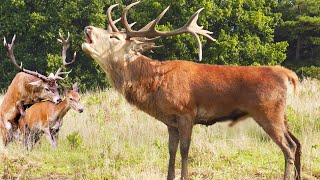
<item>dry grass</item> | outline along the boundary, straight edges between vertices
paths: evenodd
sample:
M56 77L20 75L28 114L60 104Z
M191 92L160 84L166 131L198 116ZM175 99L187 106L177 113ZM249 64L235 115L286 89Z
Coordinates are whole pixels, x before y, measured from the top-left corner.
M64 124L61 131L58 151L53 151L44 138L36 146L34 151L28 154L22 151L18 142L10 144L8 148L0 148L0 176L27 179L165 179L167 170L168 156L167 141L168 137L167 130L165 125L133 107L127 104L123 97L113 90L113 89L94 92L89 92L83 95L83 102L85 106L85 113L79 114L71 110L64 119ZM284 159L281 151L251 119L238 124L230 129L227 122L208 127L202 126L195 126L193 133L189 164L190 172L193 179L281 179L284 167ZM297 96L290 98L288 109L289 126L302 142L303 152L302 162L304 179L315 179L320 178L320 106L319 102L320 96L320 81L306 79L302 82ZM177 176L179 176L180 158L178 154L177 163Z

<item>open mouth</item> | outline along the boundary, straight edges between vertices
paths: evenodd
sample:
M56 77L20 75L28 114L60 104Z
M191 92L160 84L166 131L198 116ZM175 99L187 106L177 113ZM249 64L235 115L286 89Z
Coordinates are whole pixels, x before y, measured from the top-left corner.
M86 30L85 33L87 43L92 44L93 42L91 38L90 37L90 36Z

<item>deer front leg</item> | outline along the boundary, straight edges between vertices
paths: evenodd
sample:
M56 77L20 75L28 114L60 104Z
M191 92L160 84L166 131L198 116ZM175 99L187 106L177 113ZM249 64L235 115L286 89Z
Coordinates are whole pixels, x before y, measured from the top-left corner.
M175 177L175 161L177 149L179 141L179 133L177 128L173 128L168 126L169 138L169 153L170 157L169 161L168 172L167 179L169 180L173 180Z
M21 116L25 117L25 116L24 101L17 101L16 103L16 107L21 115Z
M53 149L57 149L57 142L55 138L54 139L54 135L53 137L50 131L50 128L45 128L44 131L45 135L47 139L51 145Z
M179 127L178 128L179 132L180 148L181 157L182 161L181 174L181 179L183 180L187 180L189 179L188 172L188 154L191 141L192 129L193 123L192 125L192 120L188 118L181 118L178 123Z
M7 145L9 141L9 130L7 129L1 119L0 121L0 136L2 136L2 138L3 146L7 146Z

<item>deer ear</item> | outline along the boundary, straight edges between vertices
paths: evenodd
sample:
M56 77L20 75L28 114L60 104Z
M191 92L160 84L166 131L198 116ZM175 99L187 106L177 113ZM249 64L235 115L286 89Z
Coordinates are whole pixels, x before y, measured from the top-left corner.
M78 83L74 83L73 85L73 89L74 91L78 91L79 86Z
M63 85L61 85L65 93L66 91L66 94L69 90Z
M39 87L42 85L42 80L37 80L39 81L36 81L28 83L29 84L34 86Z

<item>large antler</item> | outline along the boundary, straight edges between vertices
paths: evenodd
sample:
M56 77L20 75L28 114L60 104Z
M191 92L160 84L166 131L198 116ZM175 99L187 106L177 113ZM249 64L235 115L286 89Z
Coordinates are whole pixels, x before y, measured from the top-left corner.
M63 65L59 68L54 76L55 79L59 79L62 80L68 76L68 74L73 70L71 70L67 72L61 72L61 71L64 65L65 66L66 66L74 62L76 57L76 52L74 53L73 58L70 62L67 62L66 59L66 52L69 41L70 35L69 31L68 34L68 35L67 39L63 39L65 38L61 35L60 31L59 34L60 38L56 40L58 40L58 42L62 43L62 55ZM65 74L67 75L63 78L59 76L61 75L64 75Z
M203 30L203 26L200 27L197 23L198 18L199 14L203 9L203 8L199 9L196 13L193 14L185 25L175 30L167 32L164 32L156 30L156 26L167 11L168 10L170 6L169 6L154 20L149 23L144 27L138 31L136 31L132 30L126 18L128 10L133 6L139 3L140 1L135 2L129 5L123 10L122 17L122 22L125 29L126 30L127 38L134 37L146 37L146 40L150 41L163 37L171 36L184 33L190 33L196 38L198 47L199 49L199 60L203 59L202 58L202 45L200 39L198 35L202 35L213 41L215 41L215 39L208 34L212 34L212 32L205 30ZM113 5L111 9L116 6L117 5ZM111 13L108 13L109 16L111 16ZM147 39L147 38L151 38L152 39Z
M31 75L35 76L45 81L50 81L51 79L46 76L43 75L35 71L33 71L26 69L22 67L22 62L20 66L17 64L13 51L14 47L14 43L16 36L15 34L12 39L11 44L9 44L6 42L6 38L4 36L4 41L3 41L5 48L6 46L7 54L8 56L14 65L23 72L24 72Z
M118 28L114 25L122 19L120 18L113 21L112 18L111 12L113 8L119 5L120 4L115 4L111 6L110 6L107 11L108 22L109 22L108 28L108 32L119 32ZM130 29L136 22L129 24Z

